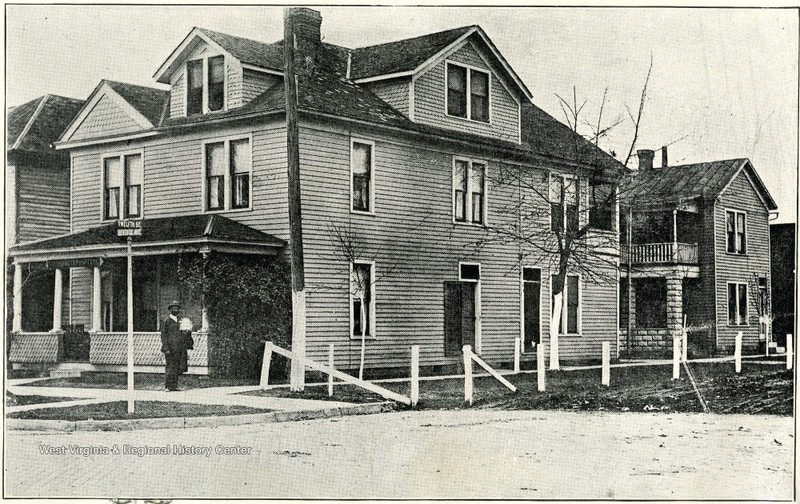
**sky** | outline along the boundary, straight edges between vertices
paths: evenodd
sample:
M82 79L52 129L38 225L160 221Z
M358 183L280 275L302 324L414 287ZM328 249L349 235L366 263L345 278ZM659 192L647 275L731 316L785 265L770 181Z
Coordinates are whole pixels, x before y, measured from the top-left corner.
M783 9L521 7L515 6L486 8L385 6L339 7L320 5L324 41L352 48L401 39L465 25L480 25L531 91L534 103L565 123L558 96L583 104L579 130L588 136L597 120L605 92L601 128L618 123L599 144L625 162L634 135L629 110L636 115L651 58L653 63L636 147L657 150L668 144L669 165L744 157L750 159L781 210L776 222L796 222L798 182L798 9ZM103 78L156 87L152 75L195 25L270 43L282 38L282 7L264 6L6 5L6 106L15 106L47 93L85 99ZM656 151L656 167L662 156Z

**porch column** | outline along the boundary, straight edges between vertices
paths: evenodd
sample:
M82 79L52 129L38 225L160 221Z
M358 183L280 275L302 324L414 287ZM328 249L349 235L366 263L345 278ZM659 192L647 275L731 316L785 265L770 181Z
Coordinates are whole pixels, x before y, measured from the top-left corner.
M15 262L14 267L13 292L13 317L12 332L22 332L22 269L21 264Z
M99 265L93 268L93 281L92 304L92 332L101 332L101 274Z
M683 303L682 278L676 275L667 277L666 293L667 309L667 328L670 335L674 337L681 333L683 321Z
M205 270L206 264L208 257L208 252L202 252L203 268L202 272L203 276L202 280L203 292L201 298L201 332L208 332L209 328L209 323L204 291L205 291Z
M62 329L62 305L63 283L63 271L59 268L55 268L54 290L53 313L53 323L51 332L60 332Z
M677 209L673 209L673 234L672 261L676 261L678 257L677 234Z

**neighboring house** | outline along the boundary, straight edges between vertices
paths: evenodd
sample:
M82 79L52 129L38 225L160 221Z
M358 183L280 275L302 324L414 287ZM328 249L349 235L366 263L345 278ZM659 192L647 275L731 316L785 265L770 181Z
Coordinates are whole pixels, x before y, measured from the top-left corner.
M621 212L621 254L620 313L621 347L632 355L666 355L672 351L672 336L679 333L685 321L689 331L689 352L696 354L732 353L737 333L743 332L743 347L748 351L763 350L770 336L769 312L770 253L769 218L778 208L748 158L653 168L654 151L639 150L639 171L627 179L618 190ZM632 280L630 296L631 335L628 339L628 273ZM628 237L628 224L632 210L632 234Z
M772 329L776 346L785 348L787 334L795 334L795 287L796 265L795 259L796 239L796 229L794 223L770 224L771 266Z
M82 106L84 101L53 95L46 95L7 110L5 200L5 236L7 247L69 232L70 212L69 179L70 161L68 152L56 150L52 145ZM52 306L54 275L52 271L27 268L23 279L27 309L21 314L24 328L35 331L50 329L52 322Z
M366 367L406 367L411 345L420 345L422 366L455 366L460 360L462 344L471 344L484 358L497 363L512 361L515 338L524 336L526 352L549 335L551 264L521 260L519 244L497 242L477 248L490 226L516 217L505 210L525 195L497 181L503 166L520 166L544 195L561 174L570 174L581 188L558 201L542 201L544 210L575 216L588 223L589 183L623 169L607 154L593 151L591 163L573 159L576 143L591 151L594 147L531 103L531 93L480 27L472 26L360 49L349 49L321 42L319 12L293 8L299 56L298 89L306 307L307 356L324 362L330 343L335 346L336 368L358 367L362 323L367 336ZM192 372L208 372L208 343L214 328L200 298L178 282L181 254L287 255L289 235L285 109L282 42L268 44L195 27L156 71L155 81L169 87L165 91L103 80L56 145L72 158L72 214L70 235L11 248L17 270L28 264L46 262L69 276L70 304L55 323L81 323L92 330L89 364L110 369L125 364L125 244L115 236L117 219L142 219L142 237L134 240L134 322L138 366L161 365L157 329L170 299L181 299L198 335L189 362ZM599 358L603 341L617 342L617 287L569 272L560 350L564 359ZM17 324L17 354L55 362L58 340L46 334L28 334ZM348 228L362 248L353 262L341 255L331 227ZM616 213L605 213L601 232L616 237ZM616 280L616 249L605 273ZM350 288L355 279L365 279L364 296Z

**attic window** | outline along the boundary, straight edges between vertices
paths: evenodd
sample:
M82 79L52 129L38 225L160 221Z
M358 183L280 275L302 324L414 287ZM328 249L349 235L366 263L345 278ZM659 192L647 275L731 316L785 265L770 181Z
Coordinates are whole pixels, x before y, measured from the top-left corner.
M187 115L191 115L224 110L225 71L224 56L220 55L186 62L187 87L186 96L186 107Z
M483 122L489 122L489 76L488 72L447 62L447 115Z

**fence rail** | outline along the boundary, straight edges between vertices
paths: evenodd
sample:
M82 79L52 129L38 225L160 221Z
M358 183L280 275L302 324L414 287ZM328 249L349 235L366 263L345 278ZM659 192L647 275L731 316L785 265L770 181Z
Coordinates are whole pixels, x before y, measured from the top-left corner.
M621 254L620 259L624 264L630 260L633 264L655 264L659 263L676 264L696 264L698 261L698 244L693 244L668 242L666 243L653 243L633 245L630 249L630 254L627 246L622 246L620 250Z

